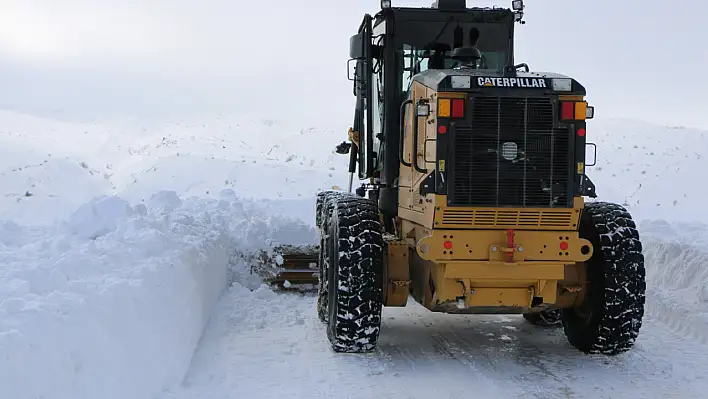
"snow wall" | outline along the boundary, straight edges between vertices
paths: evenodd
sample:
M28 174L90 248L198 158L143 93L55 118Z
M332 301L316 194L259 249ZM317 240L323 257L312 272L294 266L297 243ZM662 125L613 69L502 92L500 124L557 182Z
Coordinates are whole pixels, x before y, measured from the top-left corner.
M708 343L708 249L708 226L698 223L671 223L664 221L653 221L639 224L643 245L647 271L647 295L646 312L649 317L657 318L669 326L677 333L690 336L703 343Z
M118 197L102 197L82 206L68 221L48 228L25 227L9 222L0 224L0 384L0 397L17 399L32 398L134 398L149 398L170 387L181 383L211 312L221 293L234 277L251 288L258 285L237 254L269 247L275 243L314 242L315 232L312 227L237 200L232 191L223 191L220 200L181 199L173 192L158 192L146 205L133 206Z

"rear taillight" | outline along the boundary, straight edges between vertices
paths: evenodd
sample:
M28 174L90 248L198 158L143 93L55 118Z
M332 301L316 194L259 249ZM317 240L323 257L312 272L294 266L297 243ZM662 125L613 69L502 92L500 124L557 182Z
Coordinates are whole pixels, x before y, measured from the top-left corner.
M464 104L464 100L460 99L453 99L452 102L452 118L463 118L465 109Z
M575 113L574 102L562 102L561 105L561 119L564 120L574 120L575 118Z
M464 99L440 99L438 105L438 117L445 118L464 118L465 114L465 103Z
M583 101L560 101L561 115L561 120L566 121L583 121L587 119L591 119L594 114L594 110L592 107L588 107L587 102Z

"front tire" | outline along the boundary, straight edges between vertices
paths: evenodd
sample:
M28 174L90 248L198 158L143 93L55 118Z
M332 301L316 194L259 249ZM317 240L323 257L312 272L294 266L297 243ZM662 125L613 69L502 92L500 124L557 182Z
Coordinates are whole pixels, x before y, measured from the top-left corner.
M317 194L316 207L316 225L320 233L319 260L318 258L319 272L319 277L317 307L317 314L319 319L324 323L328 323L328 294L329 290L328 283L328 269L331 257L327 251L327 244L331 219L332 210L336 203L336 200L347 194L336 191L322 191Z
M580 236L589 240L594 248L593 256L586 264L588 287L583 303L579 308L563 309L563 322L565 334L572 345L584 353L614 355L626 352L632 348L638 336L644 314L645 294L646 289L644 259L642 248L635 222L625 208L615 204L601 203L587 203L581 219Z
M332 213L327 244L327 253L331 254L327 275L328 285L328 323L327 334L333 350L337 352L354 353L370 352L376 348L380 330L383 301L383 229L379 221L378 207L373 201L353 196L338 199Z

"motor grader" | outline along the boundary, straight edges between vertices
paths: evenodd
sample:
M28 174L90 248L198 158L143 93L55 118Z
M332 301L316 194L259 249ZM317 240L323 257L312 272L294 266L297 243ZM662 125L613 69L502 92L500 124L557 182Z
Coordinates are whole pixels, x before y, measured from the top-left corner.
M292 255L285 263L316 263L318 287L317 313L327 325L327 335L335 352L366 352L375 349L380 332L382 307L404 307L411 298L431 311L458 314L521 314L534 325L562 325L571 345L583 352L615 355L631 349L639 333L644 312L645 273L641 242L631 215L619 204L584 200L596 197L594 185L586 173L586 147L595 148L587 139L586 121L594 116L594 108L587 104L585 88L573 78L556 73L531 72L527 64L515 64L514 49L515 25L523 22L524 2L515 0L511 8L468 8L463 0L439 0L430 8L392 7L390 0L383 0L381 10L373 16L367 14L350 43L350 68L356 100L354 124L337 152L349 155L349 191L331 190L318 193L316 204L316 223L321 235L320 246L306 257ZM352 192L354 174L363 184Z

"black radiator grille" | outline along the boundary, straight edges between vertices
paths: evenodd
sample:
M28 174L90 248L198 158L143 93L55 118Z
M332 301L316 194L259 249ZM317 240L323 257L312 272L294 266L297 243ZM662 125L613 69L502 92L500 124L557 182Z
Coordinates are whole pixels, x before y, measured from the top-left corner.
M572 197L569 192L572 169L570 163L571 144L568 129L555 129L553 106L550 98L509 98L479 97L471 100L469 109L468 125L454 128L453 162L448 190L451 205L463 206L572 207ZM516 155L513 160L505 159L502 155L503 148L508 148L509 155Z

